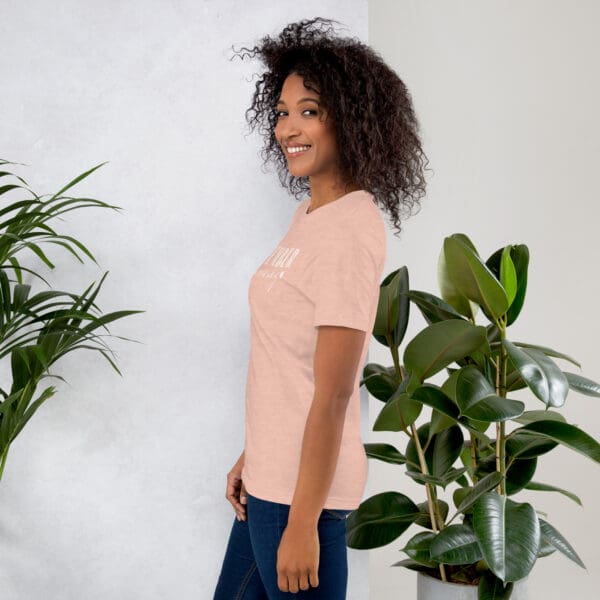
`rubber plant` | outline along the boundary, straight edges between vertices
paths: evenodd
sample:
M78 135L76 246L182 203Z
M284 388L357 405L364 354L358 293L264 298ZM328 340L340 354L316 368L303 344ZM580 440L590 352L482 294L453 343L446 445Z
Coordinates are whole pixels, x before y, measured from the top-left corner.
M529 261L529 249L523 244L504 246L484 261L467 235L458 233L445 238L438 262L438 278L441 296L410 289L406 266L389 274L381 283L378 310L373 332L377 341L389 348L394 365L366 364L361 383L383 404L372 430L399 432L406 444L403 453L390 443L365 443L366 456L400 466L408 476L424 487L425 500L417 503L399 491L386 491L366 499L347 519L347 546L360 550L384 546L399 537L413 524L422 528L407 541L403 549L408 558L393 564L421 571L444 581L477 585L479 600L509 599L515 582L528 576L537 559L558 550L583 568L583 562L564 536L528 502L520 502L515 496L521 489L561 493L580 505L578 496L553 484L534 481L538 460L561 444L598 463L600 459L600 444L578 427L568 423L560 411L570 389L590 396L600 396L600 385L576 373L563 370L554 359L561 359L581 367L577 360L546 346L510 340L506 329L515 322L524 305ZM401 361L399 350L408 327L410 302L417 306L428 324L405 347ZM540 410L526 410L525 403L509 396L523 387L541 403ZM440 495L451 490L452 508ZM427 381L437 375L444 381L440 385ZM481 312L487 323L483 326L475 321Z
M74 237L57 233L48 223L69 211L86 207L120 208L92 198L79 198L63 195L70 189L105 163L100 164L78 176L50 197L36 195L23 178L7 170L9 165L20 164L0 159L0 206L0 360L10 360L10 368L5 369L11 376L10 388L4 381L0 385L0 480L4 471L10 445L42 404L56 392L54 386L45 386L38 394L38 388L46 377L64 378L49 372L50 367L64 355L75 350L88 349L99 351L120 375L122 374L109 354L113 352L102 338L111 335L106 324L141 311L135 310L122 310L103 314L94 303L108 272L104 273L97 285L92 284L81 293L77 293L48 289L32 293L32 285L23 281L23 272L51 287L45 278L34 270L25 266L22 256L29 250L51 269L56 268L42 248L43 244L60 245L83 263L80 253L97 263L91 252ZM9 204L6 199L13 195Z

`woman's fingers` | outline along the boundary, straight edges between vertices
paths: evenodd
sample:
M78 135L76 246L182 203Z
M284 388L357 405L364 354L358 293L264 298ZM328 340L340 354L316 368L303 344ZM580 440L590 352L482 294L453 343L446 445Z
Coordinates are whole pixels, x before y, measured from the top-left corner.
M237 514L238 520L246 520L246 509L245 504L246 500L245 496L241 498L239 496L235 496L232 503Z
M246 502L245 489L240 478L232 475L228 473L227 482L226 498L232 505L236 513L238 520L245 520L245 505L240 502L241 498L241 489L244 489L243 500L244 503Z

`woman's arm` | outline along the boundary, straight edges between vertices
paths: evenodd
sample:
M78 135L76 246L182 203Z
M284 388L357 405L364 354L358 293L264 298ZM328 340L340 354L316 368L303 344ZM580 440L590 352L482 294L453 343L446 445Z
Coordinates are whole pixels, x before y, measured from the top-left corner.
M335 472L340 450L343 429L348 401L352 393L366 332L361 330L345 327L319 325L314 358L314 373L315 387L313 401L306 421L303 439L299 473L288 519L288 525L304 527L308 524L316 527L319 516L324 506Z

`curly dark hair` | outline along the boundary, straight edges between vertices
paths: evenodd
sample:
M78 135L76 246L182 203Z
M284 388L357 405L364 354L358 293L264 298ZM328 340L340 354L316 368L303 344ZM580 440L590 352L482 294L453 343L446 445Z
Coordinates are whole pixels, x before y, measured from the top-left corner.
M235 56L254 58L257 54L267 69L257 81L251 105L245 112L246 119L252 130L258 127L265 140L261 155L263 166L270 161L275 163L279 180L297 198L310 189L308 177L295 177L289 173L286 159L274 133L277 117L276 104L286 78L290 73L300 74L306 87L316 91L328 114L333 116L339 153L339 169L343 185L357 185L373 194L377 203L389 214L398 234L402 231L400 214L408 208L408 216L424 194L426 185L423 171L429 162L421 147L418 122L413 108L411 96L405 84L373 49L356 38L343 38L335 36L332 23L340 21L318 17L288 24L275 39L266 35L251 49L245 47L233 52Z

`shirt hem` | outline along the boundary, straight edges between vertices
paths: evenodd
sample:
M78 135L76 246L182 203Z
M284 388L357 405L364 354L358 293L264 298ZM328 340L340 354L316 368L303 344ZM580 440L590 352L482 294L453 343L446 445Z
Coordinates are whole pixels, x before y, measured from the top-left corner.
M255 488L253 482L244 478L244 485L247 492L254 497L267 501L282 504L291 505L292 498L289 494L261 489L261 488ZM328 496L323 508L331 509L356 510L360 505L363 499L357 500L349 500L334 496Z

